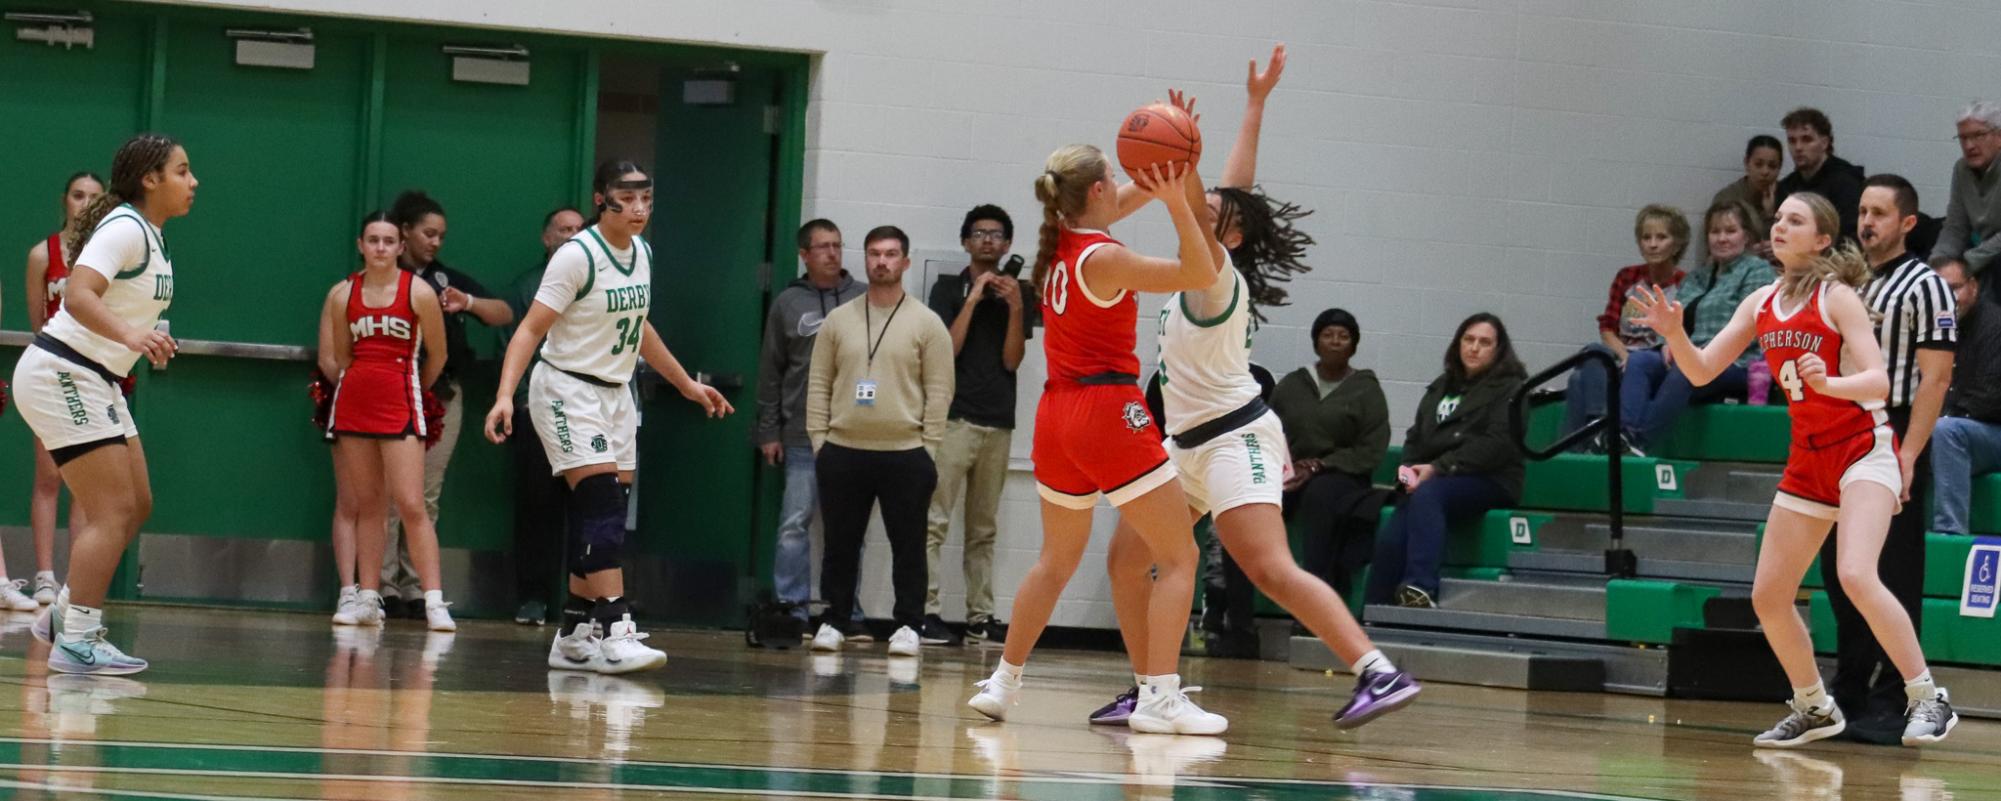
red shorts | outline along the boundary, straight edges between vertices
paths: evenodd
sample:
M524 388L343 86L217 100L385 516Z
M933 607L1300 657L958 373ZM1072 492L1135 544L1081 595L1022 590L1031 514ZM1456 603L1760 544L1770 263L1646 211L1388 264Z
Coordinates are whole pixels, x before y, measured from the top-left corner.
M1902 479L1893 432L1887 425L1877 425L1872 429L1819 448L1810 447L1795 436L1774 502L1775 506L1827 521L1836 519L1843 489L1858 481L1877 483L1889 489L1893 497L1901 494Z
M423 421L416 379L406 366L357 362L344 372L335 391L330 417L329 430L335 434L390 438L423 435Z
M1063 507L1082 510L1092 508L1102 493L1116 508L1174 480L1177 474L1161 443L1162 438L1136 385L1059 385L1046 389L1038 405L1032 455L1035 476L1042 499Z

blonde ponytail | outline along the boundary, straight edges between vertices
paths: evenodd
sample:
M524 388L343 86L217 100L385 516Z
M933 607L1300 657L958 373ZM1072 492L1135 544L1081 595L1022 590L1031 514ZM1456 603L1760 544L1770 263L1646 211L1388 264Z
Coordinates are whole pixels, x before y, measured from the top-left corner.
M1031 274L1032 281L1039 288L1044 282L1057 251L1060 229L1065 219L1073 220L1084 212L1091 187L1104 178L1108 164L1102 151L1091 145L1073 144L1058 149L1046 160L1044 173L1036 178L1034 185L1035 197L1043 207L1043 220L1039 231L1037 252Z

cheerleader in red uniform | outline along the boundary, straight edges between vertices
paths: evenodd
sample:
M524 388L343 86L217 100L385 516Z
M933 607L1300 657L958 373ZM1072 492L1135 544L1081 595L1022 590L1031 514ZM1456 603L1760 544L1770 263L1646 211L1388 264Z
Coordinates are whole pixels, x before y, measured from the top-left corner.
M104 192L103 180L88 171L75 173L67 180L62 200L63 222L61 229L33 247L28 253L26 281L27 303L31 332L36 332L60 310L74 249L74 224L79 214ZM35 441L35 474L30 509L30 522L37 567L30 599L23 596L24 583L18 586L5 578L4 566L0 566L0 608L27 612L54 602L60 586L53 571L54 536L62 483L57 467L38 437ZM72 531L82 527L85 514L81 505L72 504L70 512Z
M425 593L427 620L431 630L452 631L456 628L443 599L436 532L425 511L422 494L424 441L428 433L423 388L434 383L446 360L442 309L435 291L396 264L402 248L401 231L380 211L366 218L357 244L366 266L329 292L324 313L328 319L338 380L329 414L328 431L335 437L336 469L344 498L354 511L355 561L362 566L380 565L387 521L364 511L384 508L386 499L403 521ZM378 571L363 569L351 601L336 616L336 621L376 625L383 621Z

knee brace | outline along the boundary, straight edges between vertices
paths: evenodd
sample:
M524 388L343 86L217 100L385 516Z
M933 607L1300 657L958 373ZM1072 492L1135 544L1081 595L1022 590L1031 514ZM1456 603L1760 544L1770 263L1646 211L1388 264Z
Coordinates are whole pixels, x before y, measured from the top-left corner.
M624 543L627 487L619 483L615 474L606 473L587 477L577 483L570 495L567 521L572 541L570 572L580 578L592 573L619 567Z

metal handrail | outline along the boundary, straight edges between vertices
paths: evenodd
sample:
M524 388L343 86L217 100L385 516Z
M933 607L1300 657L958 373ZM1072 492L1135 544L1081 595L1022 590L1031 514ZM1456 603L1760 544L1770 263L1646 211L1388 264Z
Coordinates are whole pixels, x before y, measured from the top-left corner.
M264 360L310 362L315 359L314 350L303 346L204 340L196 339L177 339L176 355L258 359ZM0 331L0 346L28 347L34 337L33 333L21 331Z
M1510 425L1514 439L1525 454L1539 461L1550 459L1577 444L1604 431L1616 433L1622 430L1620 404L1622 372L1615 357L1599 349L1587 348L1528 378L1512 396L1510 404ZM1530 396L1537 388L1589 361L1599 361L1607 373L1606 415L1588 422L1583 426L1558 438L1556 442L1542 449L1531 448L1528 438L1526 407ZM1615 441L1607 449L1610 539L1605 554L1605 573L1618 578L1633 578L1637 573L1637 557L1623 542L1623 449Z

